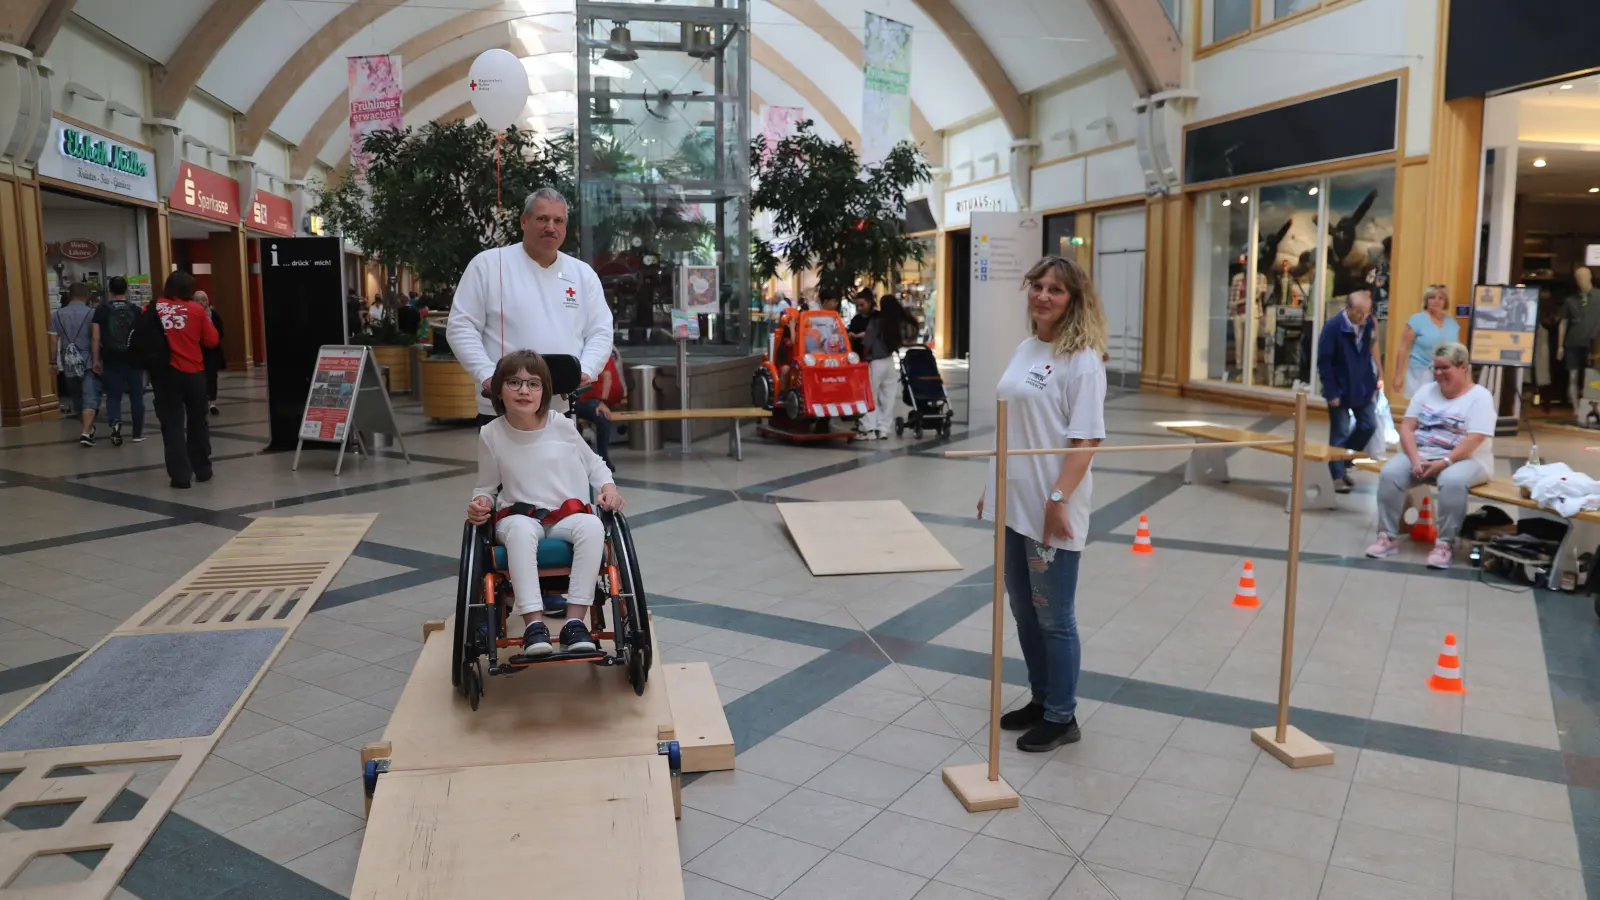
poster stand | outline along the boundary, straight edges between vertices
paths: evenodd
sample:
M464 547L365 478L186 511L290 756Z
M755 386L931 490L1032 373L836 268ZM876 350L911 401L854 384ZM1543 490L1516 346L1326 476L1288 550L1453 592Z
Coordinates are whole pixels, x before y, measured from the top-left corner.
M679 410L689 410L689 370L687 348L689 343L701 337L699 319L702 313L717 311L719 294L718 287L719 270L714 266L686 265L679 266L676 302L672 314L672 333L677 345L677 368L676 377L679 393ZM692 444L690 419L684 417L680 422L680 442L676 454L690 455L695 452Z
M1472 322L1469 349L1470 364L1488 369L1479 382L1495 396L1497 412L1496 436L1513 436L1518 432L1521 416L1521 398L1522 370L1531 368L1537 339L1539 291L1537 287L1478 284L1473 287Z
M302 448L307 440L338 444L334 474L338 476L352 435L359 453L370 457L371 453L362 434L387 434L397 440L406 463L411 462L387 392L368 346L324 345L319 350L299 429L292 470L297 471Z

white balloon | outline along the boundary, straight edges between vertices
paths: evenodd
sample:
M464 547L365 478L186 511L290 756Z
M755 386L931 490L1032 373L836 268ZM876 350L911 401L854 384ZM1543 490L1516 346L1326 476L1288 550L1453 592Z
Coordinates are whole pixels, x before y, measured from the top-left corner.
M469 69L469 94L474 110L489 127L497 132L505 129L521 117L530 94L529 77L520 60L513 54L503 49L490 49L479 55Z

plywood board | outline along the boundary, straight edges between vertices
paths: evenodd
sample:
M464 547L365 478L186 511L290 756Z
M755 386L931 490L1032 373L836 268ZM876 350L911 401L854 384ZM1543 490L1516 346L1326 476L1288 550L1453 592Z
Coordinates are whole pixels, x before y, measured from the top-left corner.
M539 664L510 675L488 677L478 711L473 711L450 678L452 624L426 642L382 738L393 745L391 771L540 762L656 754L659 729L672 727L672 711L658 661L643 697L634 694L622 667L599 667L587 662Z
M672 799L672 782L665 757L650 755L390 773L382 776L369 816L351 900L437 900L460 897L536 896L544 900L682 900L684 894Z
M670 700L673 726L680 747L682 772L698 772L730 770L735 767L735 748L732 734L708 662L694 662L662 666L666 691Z
M781 503L776 505L813 576L959 570L962 566L899 500L880 501Z

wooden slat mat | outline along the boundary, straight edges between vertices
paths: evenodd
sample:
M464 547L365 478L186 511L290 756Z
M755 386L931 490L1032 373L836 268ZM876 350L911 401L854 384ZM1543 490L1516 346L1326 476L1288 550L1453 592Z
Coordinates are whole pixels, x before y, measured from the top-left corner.
M375 521L376 514L259 518L117 628L0 722L10 721L61 680L68 677L108 641L123 636L251 629L277 630L282 635L211 734L194 737L51 748L0 753L0 773L15 773L0 794L0 820L20 806L82 801L60 826L0 833L0 885L11 885L34 858L91 850L106 851L84 880L36 886L0 887L0 900L103 900L110 896L161 820L165 817L301 622ZM81 768L164 762L170 766L133 819L116 822L98 821L133 776L125 772L81 774Z

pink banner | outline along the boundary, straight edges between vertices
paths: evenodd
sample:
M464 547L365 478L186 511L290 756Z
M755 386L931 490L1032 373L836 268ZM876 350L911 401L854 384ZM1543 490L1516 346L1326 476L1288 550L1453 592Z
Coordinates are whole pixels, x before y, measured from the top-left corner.
M766 111L763 134L768 156L778 143L795 132L795 125L806 117L806 109L799 107L769 106Z
M402 85L402 60L396 55L347 57L348 73L349 116L352 170L358 179L363 179L369 157L362 147L366 135L379 130L401 128L403 124Z

